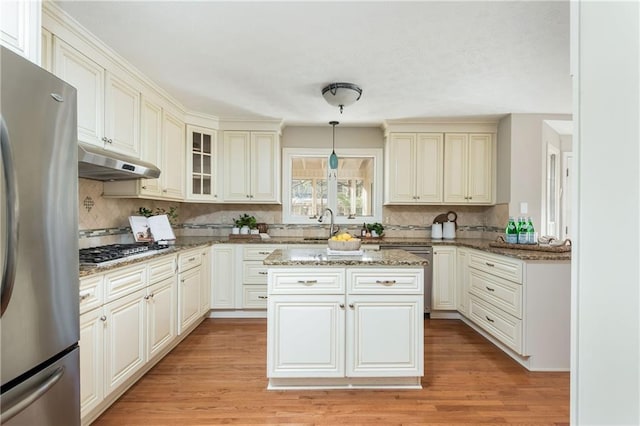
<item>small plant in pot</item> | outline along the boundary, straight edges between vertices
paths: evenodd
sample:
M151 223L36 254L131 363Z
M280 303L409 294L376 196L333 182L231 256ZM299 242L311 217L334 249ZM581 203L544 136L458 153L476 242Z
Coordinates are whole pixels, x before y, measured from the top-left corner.
M372 237L382 237L384 232L384 226L380 223L375 223L367 224L366 226L368 231L370 232Z
M244 234L249 234L251 229L257 229L257 222L256 218L245 213L237 218L234 222L235 226L232 230L232 233L237 234L237 233ZM236 233L236 229L238 230Z

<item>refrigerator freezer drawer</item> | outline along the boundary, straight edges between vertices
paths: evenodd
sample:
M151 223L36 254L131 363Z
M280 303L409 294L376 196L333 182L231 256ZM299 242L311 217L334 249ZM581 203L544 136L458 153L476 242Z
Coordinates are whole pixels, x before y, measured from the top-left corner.
M7 392L2 394L0 404L2 408L1 420L3 426L62 426L80 426L79 389L79 347L75 349L59 360L48 367L38 372Z

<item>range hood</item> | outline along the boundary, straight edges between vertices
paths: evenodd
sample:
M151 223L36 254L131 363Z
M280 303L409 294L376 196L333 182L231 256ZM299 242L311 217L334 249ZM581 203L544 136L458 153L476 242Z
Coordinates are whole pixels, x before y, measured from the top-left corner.
M78 143L78 177L102 181L129 180L143 178L153 179L160 177L160 169L154 165L146 162L109 151L90 145Z

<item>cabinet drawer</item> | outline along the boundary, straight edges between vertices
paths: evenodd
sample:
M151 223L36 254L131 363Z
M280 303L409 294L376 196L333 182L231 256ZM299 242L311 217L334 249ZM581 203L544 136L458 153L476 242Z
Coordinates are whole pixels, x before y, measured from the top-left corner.
M421 294L423 291L424 269L418 269L405 270L381 269L347 269L347 281L349 284L349 293L354 294Z
M469 304L470 319L494 337L519 354L523 354L522 335L522 321L502 311L483 301L471 293Z
M254 246L251 245L243 247L243 260L247 260L258 261L263 260L275 250L281 248L285 248L285 246L271 245L260 245Z
M144 288L147 283L147 277L146 273L147 269L147 264L142 264L134 267L124 268L105 274L104 278L105 292L105 303L107 303L117 299L125 295Z
M101 274L80 279L79 292L79 302L80 314L87 312L103 304L104 276Z
M260 261L243 261L243 280L244 284L267 284L267 274L268 268Z
M522 285L514 283L487 273L473 269L469 269L469 291L478 297L504 311L522 320Z
M248 309L267 309L267 285L250 285L248 286L243 286L243 308Z
M269 294L344 294L345 290L345 275L343 269L331 268L317 268L312 272L305 272L308 270L280 270L274 269L270 270L268 276Z
M149 262L148 267L149 284L155 283L167 278L174 276L176 272L176 255L173 256L163 257L159 259Z
M187 252L178 254L178 272L182 272L188 270L197 266L201 265L202 261L201 250L192 250Z
M516 259L512 259L502 256L475 251L471 251L469 257L469 266L517 283L522 283L523 271L523 266L522 262Z

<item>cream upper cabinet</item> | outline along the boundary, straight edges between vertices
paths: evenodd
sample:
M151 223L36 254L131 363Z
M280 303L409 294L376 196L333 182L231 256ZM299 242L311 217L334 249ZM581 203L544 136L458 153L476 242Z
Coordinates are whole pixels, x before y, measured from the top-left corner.
M494 153L493 134L446 133L444 144L444 202L459 204L493 204L494 183L493 174L493 163Z
M184 123L176 116L165 110L163 116L163 158L160 178L163 198L182 200L184 196L185 164L185 145L184 141L185 129Z
M50 72L53 72L53 36L51 32L43 28L41 30L41 57L40 66L44 69Z
M131 77L124 73L118 74L108 71L101 65L59 38L53 36L53 73L77 88L78 122L78 140L87 143L134 157L140 157L140 93Z
M163 154L162 143L162 108L159 103L148 97L143 94L141 102L141 159L159 167L162 165ZM140 191L141 195L158 196L162 196L162 190L160 178L155 179L144 179L140 181Z
M386 145L386 156L387 172L385 176L385 203L390 204L426 204L442 202L443 137L442 133L390 133Z
M103 147L104 127L104 84L105 72L104 68L62 40L54 36L53 44L54 48L53 68L54 74L74 86L77 90L77 106L78 140L90 144Z
M141 96L140 92L133 84L118 76L113 73L107 71L105 78L105 129L106 147L111 150L127 155L135 157L140 157L140 102Z
M218 201L218 193L217 164L218 160L217 139L217 132L214 130L188 125L187 128L187 192L186 197L187 201L206 201L213 202Z
M151 96L142 95L140 112L141 132L141 159L151 163L160 168L161 172L159 179L142 179L105 182L103 186L105 197L135 198L145 198L183 201L185 191L185 146L184 139L185 126L183 121L160 101Z
M280 147L278 135L274 132L225 131L223 144L224 174L224 181L223 200L230 202L247 202L280 203Z
M0 3L0 44L39 65L41 64L40 59L41 1L37 0L2 0Z

